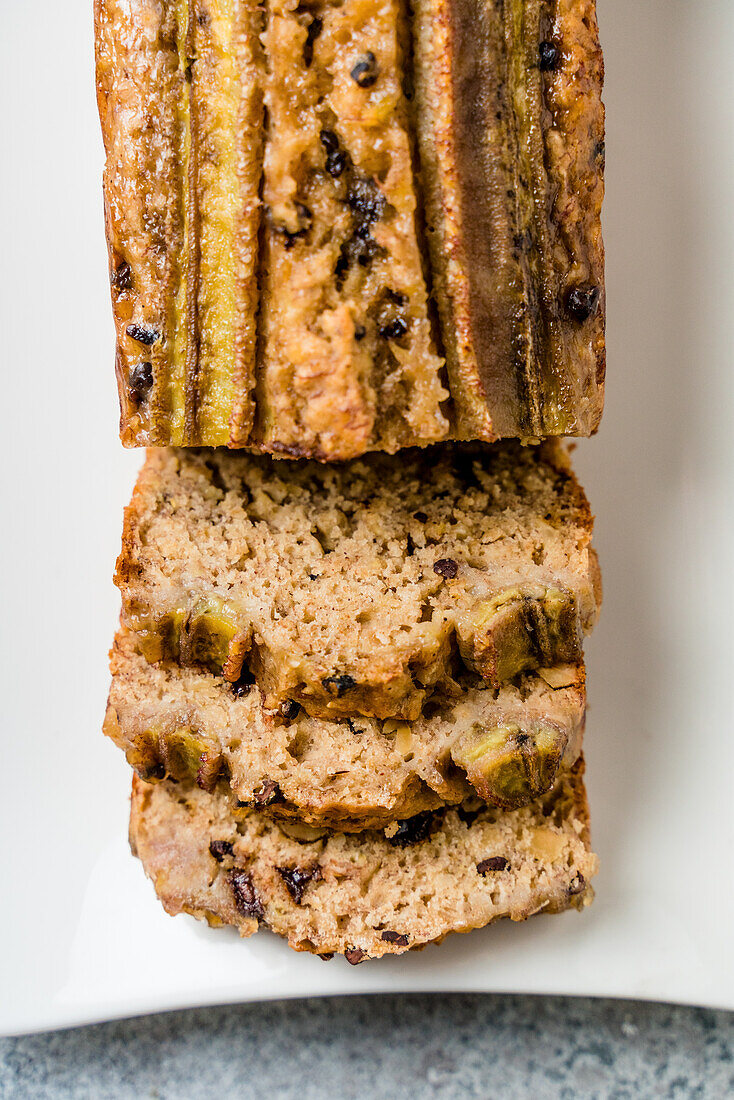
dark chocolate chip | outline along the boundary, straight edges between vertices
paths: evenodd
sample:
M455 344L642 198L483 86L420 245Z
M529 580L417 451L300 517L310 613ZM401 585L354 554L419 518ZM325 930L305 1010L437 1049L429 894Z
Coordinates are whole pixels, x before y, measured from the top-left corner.
M345 673L343 674L337 674L322 679L321 684L330 694L340 698L348 691L354 688L357 682L351 675Z
M456 577L458 572L458 564L454 559L448 558L437 560L433 566L434 573L446 579L452 579Z
M399 932L387 930L381 933L381 939L397 946L408 946L409 941L407 935L398 933Z
M398 821L396 830L393 835L387 838L390 844L397 847L405 847L419 842L425 839L429 834L434 815L430 812L424 812L407 819Z
M498 856L485 859L476 864L476 871L483 876L490 872L498 872L506 870L511 866L509 862L505 857Z
M138 774L143 781L147 782L152 782L162 780L166 774L166 770L163 764L159 763L146 767L137 769Z
M337 136L333 131L325 129L320 130L320 140L322 145L327 153L335 152L339 147L339 142Z
M135 364L131 370L128 379L128 389L131 400L137 403L142 402L148 395L153 385L153 377L152 364L146 361L142 361Z
M220 864L225 857L233 855L233 846L230 842L219 840L210 841L209 849L211 856Z
M360 948L356 947L349 947L344 950L344 955L347 962L352 965L356 965L363 961L367 958L366 952Z
M299 703L291 698L281 703L280 712L283 718L287 721L293 721L298 715L301 708Z
M298 868L278 867L276 868L284 882L288 892L296 905L300 905L305 891L308 885L321 877L321 871L318 865L304 871Z
M111 284L116 290L120 291L132 289L133 284L131 267L128 262L123 261L117 267L111 277Z
M568 894L571 896L582 894L586 888L586 881L583 875L579 872L578 872L571 881L568 887Z
M265 807L283 799L282 795L279 787L277 783L271 780L264 780L253 792L253 804L259 808Z
M243 916L260 920L264 919L264 911L250 874L243 870L235 869L229 875L229 880L233 895L235 904L238 910Z
M317 16L313 16L307 30L307 34L303 49L303 54L304 62L307 68L311 66L313 60L314 46L315 41L321 33L323 25L322 19Z
M421 511L417 511L413 514L413 518L419 522L423 523L427 522L428 518L427 514Z
M546 40L540 43L539 48L539 67L542 72L546 72L555 70L561 57L561 51L554 42Z
M597 312L600 296L600 290L598 286L590 287L575 287L568 292L565 303L566 310L571 317L580 323L587 320Z
M248 694L255 683L255 678L247 666L244 665L237 680L231 684L231 688L234 695L239 698Z
M398 339L404 336L408 330L408 326L405 320L401 317L397 317L392 319L380 327L379 332L380 336L387 339Z
M136 341L146 346L151 346L155 341L159 339L159 334L158 330L150 326L135 324L127 325L126 331L127 335Z
M350 74L352 79L362 88L368 88L373 86L377 81L379 73L375 55L371 51L367 51L356 63L351 70Z
M347 166L348 161L346 155L340 150L327 154L326 165L327 172L334 178L339 178L343 173Z

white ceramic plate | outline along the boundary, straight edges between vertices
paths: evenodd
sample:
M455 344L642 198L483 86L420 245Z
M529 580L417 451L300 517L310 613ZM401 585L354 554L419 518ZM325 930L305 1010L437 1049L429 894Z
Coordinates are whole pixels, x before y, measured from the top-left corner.
M591 705L587 754L595 843L602 860L595 905L585 913L497 926L403 958L355 967L295 954L266 932L250 941L163 913L125 841L129 776L121 756L99 733L107 686L106 656L119 604L110 580L124 505L141 457L119 447L100 191L101 148L93 94L91 2L0 0L0 132L3 168L0 174L3 497L0 575L3 587L0 716L3 740L0 948L0 1031L21 1032L181 1006L338 992L475 990L584 994L663 999L734 1008L733 711L734 382L731 369L733 298L734 9L729 0L598 0L607 60L609 372L607 408L601 435L578 448L578 463L598 515L597 540L605 573L606 602L601 624L589 647Z

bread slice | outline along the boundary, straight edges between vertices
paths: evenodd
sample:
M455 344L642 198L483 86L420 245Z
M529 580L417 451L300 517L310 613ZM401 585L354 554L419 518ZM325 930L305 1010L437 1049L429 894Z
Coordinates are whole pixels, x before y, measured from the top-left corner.
M212 790L220 781L226 783L239 802L267 808L273 815L346 829L373 827L475 796L512 809L544 794L579 757L584 726L585 698L583 669L567 668L563 686L552 688L540 677L527 677L496 692L469 677L462 684L448 683L433 695L429 712L413 722L364 718L330 720L310 717L293 702L282 712L268 711L256 686L232 685L206 671L149 665L135 650L133 637L121 631L111 655L112 682L104 728L144 779L170 777Z
M116 580L123 597L123 623L137 633L141 649L150 660L173 659L184 665L203 664L234 682L246 667L263 692L270 710L292 699L312 715L415 719L442 677L469 667L496 687L528 669L580 662L582 637L594 624L601 598L596 559L590 547L592 521L588 504L559 445L528 449L510 443L469 451L461 447L406 452L398 464L381 454L335 467L217 451L151 450L126 513Z
M401 0L323 0L297 5L291 0L270 0L263 39L268 65L265 94L268 121L263 186L266 209L263 244L262 307L262 356L257 387L258 421L254 439L270 452L332 460L349 458L377 448L392 452L404 445L442 440L450 427L441 407L448 395L441 382L442 360L435 349L427 309L427 296L416 224L416 199L404 85L405 52L409 33Z
M385 832L301 834L255 810L235 821L225 796L170 782L149 785L134 779L129 839L168 914L188 913L213 925L233 925L246 937L264 925L285 938L293 949L323 954L343 953L350 963L406 951L441 939L451 932L468 932L504 917L519 921L539 912L553 913L588 905L593 897L590 882L597 869L597 857L590 851L588 811L580 764L550 796L516 812L474 807L448 809L426 817L412 834L393 828Z
M604 113L601 98L603 71L594 0L414 0L416 112L434 291L438 303L455 415L454 429L459 438L534 437L592 434L602 413L605 364L603 260L600 214L603 195Z

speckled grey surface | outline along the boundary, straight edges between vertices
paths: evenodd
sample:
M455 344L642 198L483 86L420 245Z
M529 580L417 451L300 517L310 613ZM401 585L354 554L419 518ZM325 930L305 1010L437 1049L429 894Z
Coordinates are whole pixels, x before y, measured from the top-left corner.
M16 1100L31 1097L106 1100L248 1098L370 1100L407 1100L468 1098L617 1100L721 1098L734 1095L734 1014L706 1010L624 1002L484 995L339 998L190 1011L37 1036L0 1040L0 1097Z

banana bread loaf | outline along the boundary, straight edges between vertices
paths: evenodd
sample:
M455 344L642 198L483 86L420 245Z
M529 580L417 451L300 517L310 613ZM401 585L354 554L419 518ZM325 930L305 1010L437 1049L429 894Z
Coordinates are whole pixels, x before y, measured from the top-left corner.
M539 912L555 913L570 907L581 909L592 900L590 880L597 870L597 859L590 849L586 798L581 763L551 795L521 810L505 811L471 804L427 815L409 832L396 825L382 832L349 833L304 832L252 810L235 820L226 796L171 782L148 785L135 777L129 839L167 912L188 913L213 925L231 924L247 937L264 925L285 938L292 948L322 954L343 953L351 964L442 940L449 932L467 932L505 916L519 921Z
M602 65L592 0L417 0L410 12L405 0L198 0L95 0L98 98L107 158L104 182L123 441L128 445L224 445L329 460L454 438L540 437L594 432L601 416L604 368L603 252L600 233L603 151Z
M239 802L267 809L277 817L297 815L302 821L350 830L377 826L473 796L513 809L543 795L580 756L585 704L583 668L552 669L564 684L553 688L542 677L529 676L496 692L468 676L462 683L448 682L432 695L430 711L414 722L362 718L330 720L310 717L292 700L278 712L268 711L255 684L230 684L206 671L148 664L135 650L131 635L121 631L110 658L113 676L104 728L144 779L194 780L205 790L225 781Z
M123 620L149 660L173 659L184 665L204 664L234 683L246 669L262 690L269 710L293 700L314 716L369 716L415 720L439 680L469 667L496 688L528 669L580 663L582 638L594 624L600 600L598 569L590 545L592 521L588 505L559 444L529 450L512 442L468 449L457 446L406 452L398 464L383 454L332 467L222 451L150 450L127 513L116 577L123 599Z

